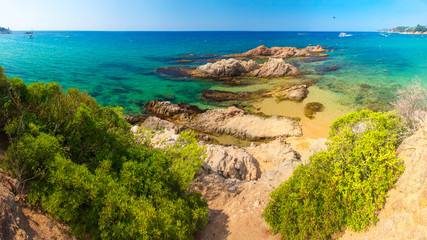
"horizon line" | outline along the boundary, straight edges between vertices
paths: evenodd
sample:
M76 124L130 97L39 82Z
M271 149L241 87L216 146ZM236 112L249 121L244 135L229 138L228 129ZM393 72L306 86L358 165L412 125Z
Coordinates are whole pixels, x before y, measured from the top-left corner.
M377 32L381 30L77 30L79 29L73 30L66 30L62 29L58 30L59 29L45 30L47 29L39 30L17 29L18 30L9 29L13 32L18 31L45 32L49 31L68 32L84 31L91 32L89 31L98 32Z

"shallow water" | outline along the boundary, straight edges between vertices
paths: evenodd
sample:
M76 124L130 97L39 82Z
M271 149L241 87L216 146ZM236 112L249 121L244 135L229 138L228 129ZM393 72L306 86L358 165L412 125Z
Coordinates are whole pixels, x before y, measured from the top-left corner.
M155 69L168 66L182 66L195 67L204 63L206 59L215 58L219 55L243 52L261 45L271 46L287 46L304 47L310 45L320 45L334 50L325 61L306 63L296 60L301 70L310 77L320 79L316 86L320 89L345 96L335 101L350 108L365 108L380 109L394 99L397 89L410 83L411 79L418 78L423 83L427 83L427 38L420 35L406 35L392 34L388 38L375 33L352 32L352 37L339 38L337 32L34 32L35 39L25 38L23 32L15 32L11 35L0 35L0 65L4 67L10 77L20 77L27 83L42 81L56 81L66 88L76 87L87 91L103 105L119 105L124 107L127 112L138 113L145 102L167 94L176 96L175 102L185 102L211 108L216 105L199 100L201 93L208 89L225 89L233 91L250 91L262 88L270 88L283 83L300 80L280 79L261 82L261 84L242 87L229 87L213 81L181 78L176 79L156 74ZM337 65L341 69L324 73L325 68ZM178 59L191 59L197 61L189 63L177 63ZM361 88L360 84L367 84L372 88Z

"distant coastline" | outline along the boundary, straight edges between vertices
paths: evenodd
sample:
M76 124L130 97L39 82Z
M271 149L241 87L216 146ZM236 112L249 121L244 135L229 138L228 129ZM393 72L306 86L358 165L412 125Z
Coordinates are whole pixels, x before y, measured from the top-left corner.
M12 34L12 31L8 28L0 27L0 34Z
M427 28L425 25L421 25L419 23L416 27L400 26L390 29L383 29L378 31L383 32L394 33L405 34L409 34L422 35L427 34Z

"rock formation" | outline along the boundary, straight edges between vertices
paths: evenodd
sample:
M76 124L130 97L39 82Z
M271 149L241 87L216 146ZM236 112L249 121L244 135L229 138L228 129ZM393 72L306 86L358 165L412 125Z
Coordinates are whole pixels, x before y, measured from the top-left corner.
M239 60L232 58L218 61L214 63L208 63L204 65L197 67L193 72L192 70L191 75L195 77L217 79L221 79L233 77L244 76L251 76L263 78L281 77L288 76L295 76L301 74L299 70L294 66L285 62L282 58L272 58L268 61L262 64L259 64L252 60L247 61Z
M327 51L320 46L309 46L302 49L298 49L294 47L276 47L268 48L263 45L253 49L252 49L244 53L227 55L223 57L266 57L270 56L286 58L297 57L311 57L315 55L315 53L322 53Z
M252 72L253 76L257 77L268 78L274 77L293 76L299 75L301 74L299 70L294 66L290 64L285 63L284 59L278 58L270 58L267 62L262 65L261 68L258 69Z
M294 161L298 161L300 158L300 154L291 148L290 144L286 143L285 139L279 138L275 140L268 143L263 143L259 145L253 144L249 147L243 148L261 163L272 163L275 168L279 166L284 163L290 163Z
M207 156L205 161L209 168L213 171L226 178L232 178L249 181L253 180L257 180L261 175L261 173L258 161L251 155L244 150L235 146L231 146L227 147L219 145L212 145L208 144L210 145L206 145L206 150Z
M286 86L282 87L282 90L279 97L280 100L284 100L301 101L305 98L306 98L308 93L307 86L308 85L299 85L295 86L289 87Z
M146 105L146 109L157 117L171 121L175 123L183 125L188 128L201 132L218 135L223 134L231 135L241 139L254 140L272 140L280 137L297 136L302 136L302 131L298 122L290 118L274 116L268 118L264 118L246 113L246 112L233 106L226 109L214 109L202 111L198 107L186 104L182 104L176 105L169 102L155 101L149 101Z
M375 226L370 227L366 232L357 232L347 231L341 239L426 239L427 235L427 122L424 122L421 128L412 136L408 138L401 144L397 150L398 156L403 159L406 168L403 174L398 180L395 188L389 191L386 202L378 217L379 219Z
M236 77L250 72L259 68L261 68L259 64L252 60L246 61L239 60L231 58L232 59L225 59L212 63L208 63L204 65L197 67L191 74L196 77L205 78L217 78L232 77Z

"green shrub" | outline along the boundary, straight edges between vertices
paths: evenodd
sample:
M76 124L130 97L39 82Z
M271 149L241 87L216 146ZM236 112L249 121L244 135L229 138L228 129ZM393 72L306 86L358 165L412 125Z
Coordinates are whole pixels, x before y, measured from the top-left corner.
M0 128L6 131L11 140L4 164L12 175L16 177L22 185L28 182L31 192L28 197L31 204L39 205L48 213L59 220L69 223L73 233L79 236L89 236L94 239L192 239L194 233L204 227L207 221L208 206L199 193L189 193L188 187L198 169L203 163L203 149L198 146L193 133L186 132L181 135L178 142L174 145L162 150L156 150L139 144L129 130L130 125L122 118L122 108L101 107L88 95L75 89L64 90L56 83L33 83L28 86L19 79L10 79L5 76L0 68Z
M403 172L404 168L401 160L396 157L395 149L400 144L399 140L400 132L405 129L396 113L377 113L367 110L356 113L352 113L335 121L331 126L327 151L320 152L310 157L309 164L298 166L292 177L271 193L271 201L267 206L263 214L273 233L281 233L283 239L321 239L330 238L331 234L341 231L346 227L355 230L363 230L378 220L377 215L384 203L388 191Z

